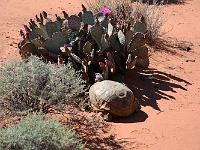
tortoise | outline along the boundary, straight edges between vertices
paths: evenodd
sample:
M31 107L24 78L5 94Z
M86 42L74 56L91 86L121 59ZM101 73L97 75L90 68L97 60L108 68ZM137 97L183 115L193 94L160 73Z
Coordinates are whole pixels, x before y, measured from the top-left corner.
M102 112L103 116L103 119L106 121L110 121L114 118L119 117L124 117L129 116L134 112L139 110L140 108L139 102L138 101L135 97L133 93L128 87L121 83L109 80L105 80L94 83L90 88L89 91L89 96L92 107Z

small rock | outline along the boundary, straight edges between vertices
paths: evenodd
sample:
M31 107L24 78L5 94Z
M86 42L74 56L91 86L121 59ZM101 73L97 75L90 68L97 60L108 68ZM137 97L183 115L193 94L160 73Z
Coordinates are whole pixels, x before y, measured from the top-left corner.
M192 49L188 46L181 46L180 49L186 51L188 51Z
M195 62L195 60L186 60L186 62Z

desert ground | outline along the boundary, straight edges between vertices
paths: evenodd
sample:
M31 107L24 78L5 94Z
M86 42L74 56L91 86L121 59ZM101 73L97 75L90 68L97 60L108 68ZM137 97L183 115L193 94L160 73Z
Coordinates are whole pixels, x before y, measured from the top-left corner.
M161 30L168 32L162 38L168 40L167 44L162 47L155 48L155 52L150 52L150 65L148 69L137 68L126 73L125 78L127 86L131 89L139 100L142 107L141 111L128 118L118 119L113 122L107 123L109 125L104 128L106 132L102 132L96 137L92 137L89 141L86 149L122 149L126 150L130 149L149 150L199 150L200 146L200 83L199 77L200 73L200 5L199 0L186 0L182 3L171 2L173 3L163 6L163 17L167 20ZM36 0L32 1L28 0L1 0L0 9L1 18L0 21L0 62L11 59L20 59L18 52L17 44L21 39L19 31L30 19L44 10L54 17L54 13L60 15L63 9L70 14L75 14L81 10L81 4L86 2L82 0ZM178 48L177 45L182 46L191 46L191 51L185 51ZM154 78L141 78L145 76L150 76Z

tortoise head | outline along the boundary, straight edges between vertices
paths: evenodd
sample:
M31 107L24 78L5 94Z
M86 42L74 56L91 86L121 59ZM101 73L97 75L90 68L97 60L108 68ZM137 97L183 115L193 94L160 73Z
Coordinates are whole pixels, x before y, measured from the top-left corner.
M96 73L94 74L95 78L95 82L99 82L104 80L104 79L101 73Z

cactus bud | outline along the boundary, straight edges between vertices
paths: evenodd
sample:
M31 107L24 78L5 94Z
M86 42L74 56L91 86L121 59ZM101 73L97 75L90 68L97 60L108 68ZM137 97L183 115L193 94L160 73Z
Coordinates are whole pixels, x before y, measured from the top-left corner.
M45 42L45 40L41 35L38 35L38 39L37 37L38 41L40 41L41 43Z
M86 59L82 59L82 64L86 66L87 64L87 63Z
M30 23L34 22L32 21L34 20L30 19Z
M62 20L61 17L56 14L55 14L57 21L61 22L60 21Z
M22 29L20 29L20 34L24 39L25 35Z
M63 14L65 19L68 19L69 17L69 15L64 11L62 11Z
M57 67L60 65L61 61L61 57L62 56L58 55L57 62Z
M43 24L43 16L41 12L40 15L40 23Z
M105 59L106 66L111 66L111 62L109 60Z
M81 19L83 14L82 13L82 12L79 12L78 15Z
M109 35L106 31L105 35L105 39L109 41Z
M135 67L136 63L137 56L133 57L135 58L133 60L131 54L129 54L127 59L126 62L126 69L133 69Z
M40 19L44 18L43 17L42 13L40 13Z
M111 53L109 52L107 52L107 57L111 62L113 59L113 57Z
M82 4L82 5L83 10L81 10L85 13L87 11L86 7Z
M67 49L67 44L64 44L64 48Z
M95 51L93 48L90 55L92 59L94 59Z
M104 68L105 66L106 65L102 62L99 62L99 64L100 68Z
M30 38L30 36L29 32L26 32L26 38Z
M24 25L25 30L26 32L30 32L30 28L26 25Z
M82 65L85 73L86 72L87 73L88 72L88 68L86 59L82 59Z
M44 18L47 19L47 14L44 10L42 13Z
M67 44L63 44L65 45L62 47L60 47L61 52L67 55L71 53L71 52Z
M38 16L36 14L35 18L36 16L36 21L39 22L40 22L40 20Z
M66 20L63 21L63 25L65 29L69 29L68 22L67 18Z
M128 57L126 61L126 64L128 64L132 62L132 59L131 54L128 54Z
M37 24L35 22L35 20L34 22L31 18L29 24L29 25L32 30L33 28L37 27Z

